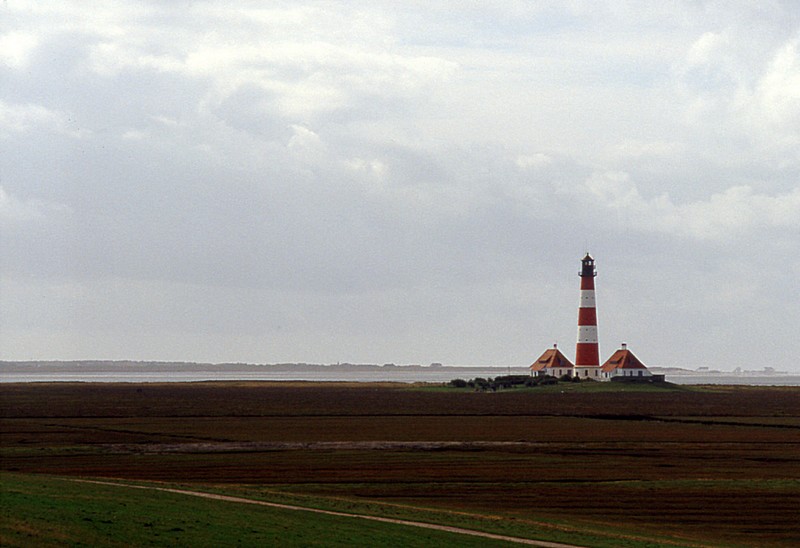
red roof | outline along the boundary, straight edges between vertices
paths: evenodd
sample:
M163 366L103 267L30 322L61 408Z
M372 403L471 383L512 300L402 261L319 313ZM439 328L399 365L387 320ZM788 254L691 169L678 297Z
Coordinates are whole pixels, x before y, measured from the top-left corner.
M533 371L540 371L544 369L561 368L572 368L575 366L556 348L552 348L545 351L529 368Z
M631 351L626 348L623 348L616 351L602 366L602 370L605 372L610 372L616 369L642 369L646 370L647 368Z

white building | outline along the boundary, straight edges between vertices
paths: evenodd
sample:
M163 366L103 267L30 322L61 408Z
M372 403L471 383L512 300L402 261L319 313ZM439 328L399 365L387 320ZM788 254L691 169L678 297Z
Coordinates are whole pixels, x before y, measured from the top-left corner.
M553 348L546 350L530 367L530 372L531 376L542 376L547 375L558 378L564 375L574 376L575 366L558 350L557 345L554 344Z
M610 380L615 377L638 378L652 377L652 373L647 368L631 351L627 349L627 345L622 343L621 348L614 353L600 368L601 380Z

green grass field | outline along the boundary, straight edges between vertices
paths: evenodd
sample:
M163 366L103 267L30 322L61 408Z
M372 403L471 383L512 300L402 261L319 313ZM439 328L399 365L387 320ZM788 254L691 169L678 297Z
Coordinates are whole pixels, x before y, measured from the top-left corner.
M174 493L82 483L63 478L4 473L1 484L0 545L5 547L26 546L129 546L133 545L208 546L379 546L506 546L505 542L407 526L222 501L208 500Z
M209 546L377 546L505 546L513 543L460 534L338 516L200 498L183 494L131 487L180 488L303 507L444 525L508 536L604 548L656 548L694 545L660 535L644 536L614 524L584 523L580 520L543 518L541 522L514 516L484 516L425 507L422 500L413 505L357 499L351 496L306 494L265 487L228 485L224 486L180 485L146 482L126 482L117 486L86 483L71 478L4 473L0 479L0 546L128 546L132 545ZM350 484L344 492L358 491L360 486ZM314 493L314 485L308 485L308 491ZM495 485L494 489L501 490L507 486Z

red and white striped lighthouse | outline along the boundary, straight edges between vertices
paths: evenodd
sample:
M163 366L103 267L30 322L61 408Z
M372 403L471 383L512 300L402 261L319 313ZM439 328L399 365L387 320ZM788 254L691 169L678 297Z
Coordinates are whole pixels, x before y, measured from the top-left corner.
M575 360L576 374L583 376L595 376L596 372L590 375L588 369L583 369L583 375L579 367L599 367L599 350L594 280L596 273L594 259L587 253L582 260L582 268L580 274L581 281L580 290L580 299L578 321L578 335Z

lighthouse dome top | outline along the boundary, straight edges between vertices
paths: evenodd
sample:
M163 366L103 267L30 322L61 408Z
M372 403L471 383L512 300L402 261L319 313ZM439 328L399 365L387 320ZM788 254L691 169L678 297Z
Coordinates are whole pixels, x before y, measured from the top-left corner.
M596 276L596 273L594 260L588 252L582 260L582 268L579 274L582 277L592 277Z

